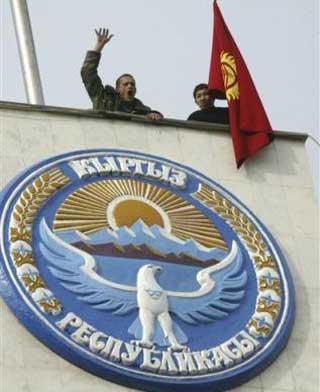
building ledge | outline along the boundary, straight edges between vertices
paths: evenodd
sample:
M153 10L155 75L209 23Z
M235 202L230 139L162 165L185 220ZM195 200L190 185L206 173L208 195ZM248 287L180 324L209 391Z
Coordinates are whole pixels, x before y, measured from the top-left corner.
M176 119L166 118L159 120L150 120L144 116L124 113L120 112L100 111L89 109L81 109L61 107L42 105L37 105L4 101L0 101L0 110L13 110L29 112L40 112L50 114L83 117L101 119L107 119L127 121L132 121L138 123L150 124L162 126L178 127L202 131L223 132L229 132L229 125L207 123L203 122L180 120ZM308 137L307 133L302 133L286 131L274 130L276 138L286 138L306 141Z

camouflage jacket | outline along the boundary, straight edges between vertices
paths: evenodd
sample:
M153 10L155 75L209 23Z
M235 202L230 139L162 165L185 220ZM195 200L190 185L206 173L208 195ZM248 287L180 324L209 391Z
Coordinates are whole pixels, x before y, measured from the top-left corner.
M98 74L98 68L101 56L101 53L93 51L88 51L81 69L81 76L84 84L93 104L93 109L98 110L117 111L142 115L145 115L153 111L149 107L144 105L139 99L135 98L131 101L122 101L114 88L109 85L104 86Z

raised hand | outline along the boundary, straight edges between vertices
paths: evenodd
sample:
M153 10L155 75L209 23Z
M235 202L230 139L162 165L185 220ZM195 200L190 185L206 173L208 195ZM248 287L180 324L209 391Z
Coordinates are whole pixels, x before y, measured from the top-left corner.
M109 36L109 30L105 28L98 28L100 29L95 29L96 37L97 35L97 40L95 45L94 50L98 52L101 52L105 45L110 41L113 36L113 34L110 34Z

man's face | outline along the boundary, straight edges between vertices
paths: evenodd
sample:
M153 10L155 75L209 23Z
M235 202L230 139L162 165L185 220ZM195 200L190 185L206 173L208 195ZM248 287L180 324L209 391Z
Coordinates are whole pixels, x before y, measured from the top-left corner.
M200 107L201 110L210 108L213 104L213 99L210 95L208 90L206 89L200 89L202 90L198 90L195 95L195 100L196 104Z
M120 97L122 101L130 101L134 98L136 91L135 81L132 77L128 76L123 76L120 80L116 90Z

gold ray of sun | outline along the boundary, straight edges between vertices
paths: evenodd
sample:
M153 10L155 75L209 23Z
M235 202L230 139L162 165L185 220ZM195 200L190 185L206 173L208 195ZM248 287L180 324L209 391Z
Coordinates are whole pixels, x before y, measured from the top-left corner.
M56 213L54 221L54 231L77 230L86 234L94 232L104 228L113 229L123 226L129 227L140 218L149 226L156 224L182 240L193 239L207 247L215 247L225 250L229 249L215 226L208 218L187 201L175 194L165 189L133 179L117 179L113 180L105 180L87 185L68 196Z

